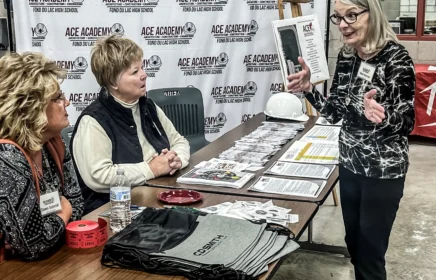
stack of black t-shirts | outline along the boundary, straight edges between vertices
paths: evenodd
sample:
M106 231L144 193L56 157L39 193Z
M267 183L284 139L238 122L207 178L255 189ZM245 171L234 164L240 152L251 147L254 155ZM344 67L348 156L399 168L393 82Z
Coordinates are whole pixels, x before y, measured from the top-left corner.
M269 269L266 265L273 262L298 248L297 244L289 239L290 234L289 230L279 227L273 227L265 223L253 223L249 221L214 215L201 215L197 213L167 209L159 209L147 208L124 229L109 239L104 248L102 259L102 264L111 267L117 267L144 271L152 273L183 276L189 279L253 279Z

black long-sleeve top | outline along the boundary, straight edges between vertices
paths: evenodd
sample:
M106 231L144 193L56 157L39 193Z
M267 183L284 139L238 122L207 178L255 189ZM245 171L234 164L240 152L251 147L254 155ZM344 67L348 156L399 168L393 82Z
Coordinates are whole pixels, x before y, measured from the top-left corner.
M65 239L65 223L55 212L42 217L35 185L33 181L31 168L23 153L16 146L9 144L0 144L0 229L6 241L11 247L13 254L27 260L36 260L47 256L62 244ZM72 206L73 213L70 221L79 220L83 212L84 203L80 188L78 184L69 149L66 149L63 165L64 187L62 188L55 161L44 146L43 151L43 179L39 180L41 195L58 189L60 195L68 199Z
M413 62L405 48L396 42L391 41L375 56L365 62L376 67L371 83L357 77L362 60L357 54L351 57L344 57L343 52L339 53L335 72L328 100L314 88L311 92L306 93L306 98L329 122L335 123L343 119L343 123L339 140L340 156L339 161L343 166L356 174L374 178L391 179L404 177L407 172L409 164L408 153L408 136L413 129L415 116L413 103L415 90L415 74ZM364 95L372 89L376 89L377 93L374 98L385 110L386 117L381 124L376 125L367 119L364 114Z

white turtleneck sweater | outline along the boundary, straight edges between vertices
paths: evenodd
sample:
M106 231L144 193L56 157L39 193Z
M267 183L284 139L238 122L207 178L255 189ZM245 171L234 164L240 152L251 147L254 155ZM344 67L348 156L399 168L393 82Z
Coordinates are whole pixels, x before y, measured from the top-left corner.
M148 164L156 152L153 147L146 139L143 133L140 120L140 113L138 101L130 104L122 101L114 97L115 100L124 107L131 109L137 129L137 132L143 155L143 162L134 164L114 164L112 161L112 144L110 139L103 128L95 119L88 115L82 117L77 129L73 142L73 149L74 159L78 170L83 180L88 187L97 192L108 193L116 173L118 166L123 167L126 175L130 182L132 187L144 185L145 181L155 177ZM167 135L170 145L170 149L177 153L182 162L182 168L187 167L190 157L190 147L188 141L181 135L177 131L170 120L166 116L164 112L156 105L157 115Z

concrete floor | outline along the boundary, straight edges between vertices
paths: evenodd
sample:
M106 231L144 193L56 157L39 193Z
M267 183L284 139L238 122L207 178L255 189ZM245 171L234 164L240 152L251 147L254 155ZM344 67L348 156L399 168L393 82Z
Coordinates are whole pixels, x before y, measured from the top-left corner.
M434 171L436 163L436 141L417 144L414 140L410 145L410 159L411 165L406 180L405 191L390 238L390 246L386 255L388 279L397 280L436 280L436 175ZM353 267L347 258L338 255L324 254L298 250L287 257L273 278L275 280L355 280ZM339 246L346 246L343 240L344 234L341 211L340 207L334 207L332 198L329 198L319 211L314 220L314 241ZM307 240L304 234L301 240Z

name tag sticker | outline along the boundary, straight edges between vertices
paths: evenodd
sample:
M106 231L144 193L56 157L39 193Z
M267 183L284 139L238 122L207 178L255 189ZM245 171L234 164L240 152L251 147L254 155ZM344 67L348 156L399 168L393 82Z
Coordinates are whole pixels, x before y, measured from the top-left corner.
M365 62L362 62L359 68L358 75L357 73L358 78L362 79L369 82L372 82L373 76L375 72L376 69L377 68Z
M61 205L59 193L58 191L54 191L56 192L51 192L40 196L40 205L41 213L43 216L61 211L62 210Z

